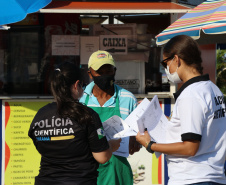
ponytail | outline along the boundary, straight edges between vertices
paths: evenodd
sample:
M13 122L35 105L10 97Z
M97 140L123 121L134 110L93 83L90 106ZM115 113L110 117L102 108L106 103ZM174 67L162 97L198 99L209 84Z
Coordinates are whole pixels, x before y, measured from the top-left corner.
M62 63L59 67L54 70L51 76L51 91L57 103L57 111L59 115L60 116L64 118L69 118L81 124L83 124L88 123L92 121L92 119L90 115L90 112L87 107L82 104L76 99L73 98L71 92L71 88L74 83L78 80L81 80L81 75L80 70L75 64L68 62Z

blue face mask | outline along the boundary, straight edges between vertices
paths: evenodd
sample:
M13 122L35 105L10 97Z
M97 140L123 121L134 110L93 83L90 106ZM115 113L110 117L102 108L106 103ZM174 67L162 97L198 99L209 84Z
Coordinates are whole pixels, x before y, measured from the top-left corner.
M171 62L169 66L167 64L167 69L166 67L165 71L169 80L174 83L178 83L182 82L182 81L178 75L177 71L178 67L177 68L175 72L171 74L169 70L169 68L171 64L174 59L174 57L171 61Z

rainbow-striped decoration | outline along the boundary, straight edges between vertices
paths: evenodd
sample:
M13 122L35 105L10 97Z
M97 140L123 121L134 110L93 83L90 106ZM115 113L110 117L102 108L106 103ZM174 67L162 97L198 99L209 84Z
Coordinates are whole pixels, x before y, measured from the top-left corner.
M162 166L164 165L163 162L164 156L162 155L158 158L157 159L155 155L152 155L152 171L151 169L152 173L151 175L152 177L152 184L155 185L162 185L164 180L162 179L164 179L164 175L162 170L164 170L161 168L165 168ZM161 101L159 101L160 105L161 109L163 105L163 102ZM168 100L163 101L166 103L165 104L165 111L167 108L167 103L169 103L164 101L167 101ZM166 111L165 113L167 114Z
M166 43L167 42L173 37L177 35L186 35L190 36L195 40L200 38L200 33L201 29L205 34L221 34L226 33L226 0L208 0L194 8L189 11L179 19L172 24L166 29L163 32L156 36L157 40L157 45L161 45Z
M163 155L162 155L157 159L155 155L152 155L152 184L155 185L162 185L163 183L164 174L161 172L163 172L162 170L163 166L161 165L164 165L162 161Z

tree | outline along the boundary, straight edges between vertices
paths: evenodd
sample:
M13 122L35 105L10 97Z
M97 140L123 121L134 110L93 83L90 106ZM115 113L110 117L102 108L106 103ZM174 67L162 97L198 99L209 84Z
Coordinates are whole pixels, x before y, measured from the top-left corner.
M223 93L224 94L226 94L226 50L222 50L218 49L217 52L217 66L216 64L217 72L217 78L216 83L217 85Z

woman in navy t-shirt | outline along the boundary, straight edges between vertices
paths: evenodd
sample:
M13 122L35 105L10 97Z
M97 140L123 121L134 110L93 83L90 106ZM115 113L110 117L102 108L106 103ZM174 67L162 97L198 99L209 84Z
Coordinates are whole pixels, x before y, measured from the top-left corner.
M45 106L38 111L31 124L29 132L29 136L33 141L36 148L41 155L40 171L38 175L35 179L35 185L85 185L96 185L98 173L97 170L99 163L105 163L110 159L112 152L117 150L120 144L120 140L111 140L107 142L100 119L96 112L80 103L78 101L83 93L80 70L72 63L67 62L62 64L53 71L51 78L51 90L56 101Z

